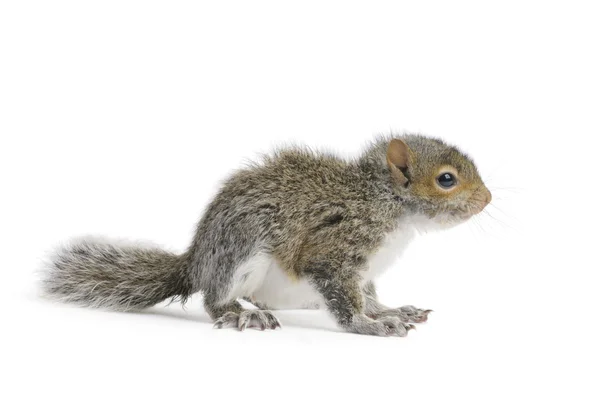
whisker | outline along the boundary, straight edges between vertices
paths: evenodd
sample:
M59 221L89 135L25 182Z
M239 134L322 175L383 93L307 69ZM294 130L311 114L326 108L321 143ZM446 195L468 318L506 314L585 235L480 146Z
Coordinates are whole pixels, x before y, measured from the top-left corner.
M504 227L516 230L516 228L492 215L487 209L484 209L483 212L488 216L494 220L494 221L499 223L500 224Z
M494 191L498 190L507 191L515 193L521 193L526 190L524 188L514 187L504 187L488 186L488 188L490 191Z
M489 205L493 207L493 208L497 210L505 216L514 219L514 216L508 214L502 210L502 209L492 202L490 202Z

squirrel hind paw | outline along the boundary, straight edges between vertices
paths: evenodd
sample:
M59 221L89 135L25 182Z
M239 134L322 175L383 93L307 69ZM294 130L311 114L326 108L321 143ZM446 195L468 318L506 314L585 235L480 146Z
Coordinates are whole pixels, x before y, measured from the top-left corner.
M238 325L239 318L239 314L238 314L234 312L227 312L222 316L217 319L214 323L213 327L216 328L220 329L224 328L237 327Z
M262 330L281 328L281 325L279 321L271 311L265 310L244 310L239 313L229 312L217 319L214 324L214 328L226 328L231 327L238 328L241 332L247 328L254 328Z

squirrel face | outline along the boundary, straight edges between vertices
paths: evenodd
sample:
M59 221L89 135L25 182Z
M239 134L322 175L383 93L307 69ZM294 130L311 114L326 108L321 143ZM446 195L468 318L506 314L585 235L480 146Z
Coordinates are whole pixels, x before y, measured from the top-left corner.
M456 148L447 144L440 140L416 135L408 135L400 139L393 139L389 142L386 155L387 161L396 189L418 206L420 211L438 223L447 225L460 223L481 212L491 201L491 194L482 181L475 165L471 159Z

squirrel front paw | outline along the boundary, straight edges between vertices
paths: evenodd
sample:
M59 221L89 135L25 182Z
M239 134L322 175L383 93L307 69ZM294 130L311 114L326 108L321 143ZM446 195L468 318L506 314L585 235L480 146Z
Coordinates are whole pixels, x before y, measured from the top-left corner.
M361 314L354 316L349 324L344 325L344 329L350 332L360 334L380 336L394 336L405 337L408 333L408 331L415 328L414 325L403 322L400 318L395 316L383 317L375 320L365 315Z
M409 305L398 308L393 309L389 309L373 314L369 315L374 319L380 319L386 317L397 317L404 322L409 323L422 323L428 321L428 315L433 311L429 309L420 309L410 305Z

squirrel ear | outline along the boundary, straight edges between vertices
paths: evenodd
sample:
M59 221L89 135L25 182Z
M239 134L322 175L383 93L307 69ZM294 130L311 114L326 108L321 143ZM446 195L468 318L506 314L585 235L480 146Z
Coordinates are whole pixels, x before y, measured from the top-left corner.
M407 144L403 140L397 139L392 139L388 146L387 153L387 162L392 174L402 185L406 185L408 181L407 177L403 173L409 165L409 154L410 150Z

